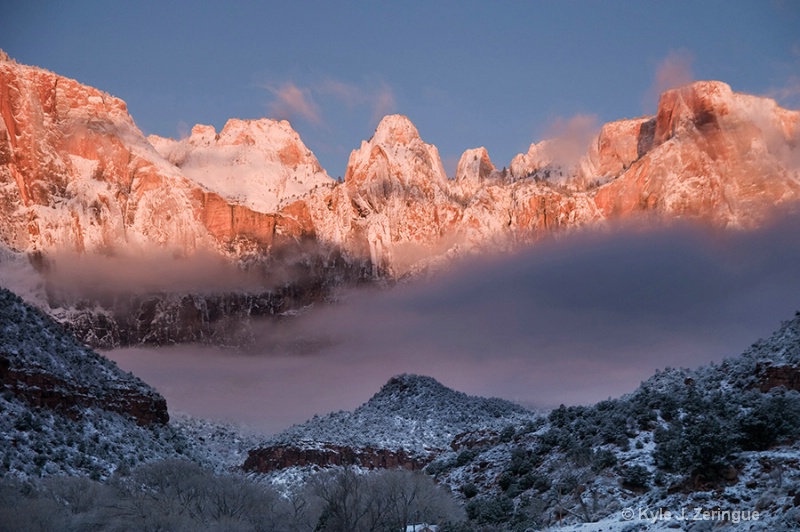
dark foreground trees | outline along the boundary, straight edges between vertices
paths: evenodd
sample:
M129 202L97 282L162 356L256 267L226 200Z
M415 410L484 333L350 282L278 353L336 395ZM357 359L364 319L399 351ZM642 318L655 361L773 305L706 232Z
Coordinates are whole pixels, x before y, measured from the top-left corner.
M170 460L141 466L126 477L118 477L104 483L81 478L57 477L29 483L0 478L0 530L37 531L101 530L184 531L208 530L281 532L328 531L402 531L406 525L421 522L445 523L463 520L463 512L448 492L423 473L387 470L363 474L345 468L318 473L302 486L282 495L271 487L257 483L239 475L217 475L191 462Z

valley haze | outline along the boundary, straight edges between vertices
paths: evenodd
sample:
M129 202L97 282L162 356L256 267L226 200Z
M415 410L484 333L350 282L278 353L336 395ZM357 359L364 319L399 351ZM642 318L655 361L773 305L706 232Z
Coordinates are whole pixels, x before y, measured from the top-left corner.
M256 324L255 343L243 349L190 345L157 348L139 347L108 351L104 354L160 390L176 412L243 424L272 434L317 414L356 408L393 375L405 373L427 374L452 388L474 395L506 398L535 409L592 403L627 393L657 370L717 363L744 350L754 339L767 336L785 317L797 310L800 292L800 240L798 215L790 215L752 233L715 231L687 223L645 230L639 225L573 234L543 242L516 254L464 261L445 273L405 283L386 291L373 288L349 290L332 306L317 305L288 320Z

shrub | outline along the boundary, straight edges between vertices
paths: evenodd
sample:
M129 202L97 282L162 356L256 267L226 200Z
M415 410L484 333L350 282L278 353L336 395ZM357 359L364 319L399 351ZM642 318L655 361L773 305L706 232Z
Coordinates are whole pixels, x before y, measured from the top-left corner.
M623 471L622 480L623 487L630 489L641 489L647 487L651 476L647 468L641 465L635 465L627 468Z

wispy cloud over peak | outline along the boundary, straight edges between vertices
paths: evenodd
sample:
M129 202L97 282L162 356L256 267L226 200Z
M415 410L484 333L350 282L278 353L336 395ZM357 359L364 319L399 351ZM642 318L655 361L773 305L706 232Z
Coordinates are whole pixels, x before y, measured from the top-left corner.
M694 55L691 51L684 49L675 51L671 51L657 66L652 84L644 95L642 103L645 112L651 112L657 104L661 94L667 90L688 84L694 80L694 75L692 67L694 60Z
M784 84L778 87L774 87L768 91L767 90L766 96L774 99L781 105L785 107L792 108L800 107L800 76L796 75L793 75L788 78Z
M277 118L286 118L299 117L317 126L325 123L321 107L330 110L330 106L343 106L352 111L361 109L369 112L371 125L377 124L385 115L395 112L397 105L394 91L385 81L353 83L329 77L305 86L299 86L292 82L265 85L275 98L268 106L271 114Z
M393 91L389 85L383 83L373 95L372 108L373 106L372 121L375 123L379 122L383 117L396 111L397 106L395 96Z
M314 125L320 125L322 121L320 110L314 101L310 90L306 88L301 88L291 82L287 82L277 86L269 85L265 87L273 94L274 99L269 105L270 112L276 119L291 119L298 117L307 121Z
M597 115L591 114L577 114L569 118L557 117L547 128L545 136L548 141L545 147L545 157L567 168L571 168L575 166L586 152L591 141L597 134L600 128Z

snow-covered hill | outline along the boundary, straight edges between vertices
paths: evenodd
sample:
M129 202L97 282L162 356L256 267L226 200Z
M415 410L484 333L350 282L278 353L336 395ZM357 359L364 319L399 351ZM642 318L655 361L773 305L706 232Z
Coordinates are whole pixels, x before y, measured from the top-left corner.
M509 424L522 422L534 418L535 414L520 406L502 399L475 397L447 388L431 377L412 375L399 375L391 379L367 402L351 412L342 411L315 418L286 430L269 441L267 445L300 445L321 442L344 446L398 449L425 454L431 451L438 452L447 448L456 436L477 427L493 430L498 430Z
M483 438L484 443L447 452L427 467L429 473L461 493L471 521L502 530L570 524L567 529L583 529L582 523L599 522L587 530L659 530L673 528L705 530L704 526L721 526L750 530L785 530L800 527L800 512L797 508L800 446L800 313L769 338L758 342L741 355L711 366L694 369L666 369L646 381L633 393L589 407L559 407L540 422L509 429L503 441Z

